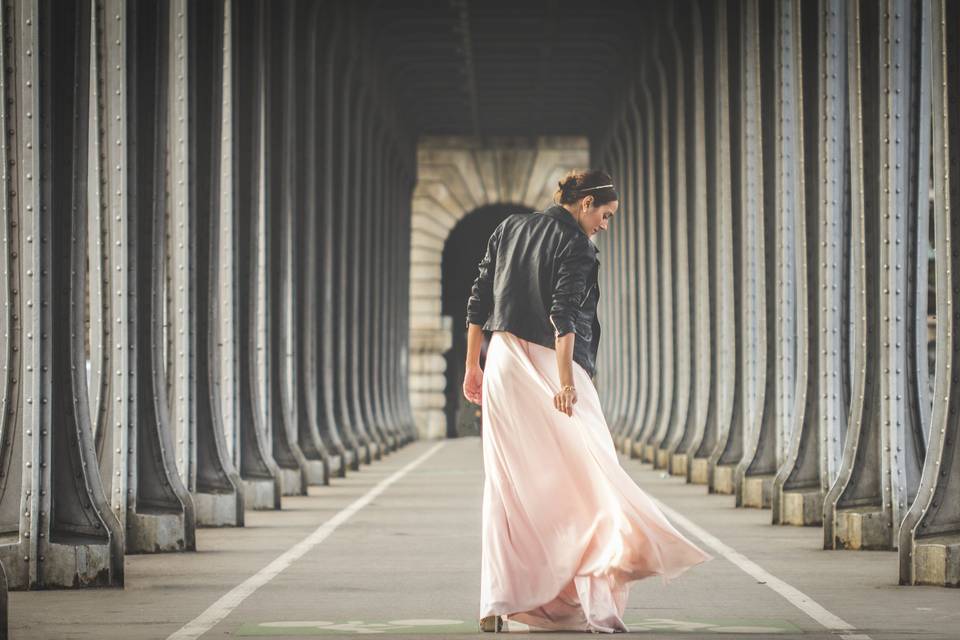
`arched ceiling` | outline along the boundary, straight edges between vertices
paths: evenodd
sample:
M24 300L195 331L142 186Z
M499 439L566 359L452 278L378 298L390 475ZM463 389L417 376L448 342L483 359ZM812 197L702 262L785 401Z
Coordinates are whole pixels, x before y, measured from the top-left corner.
M647 0L597 0L590 2L567 0L381 0L369 3L366 16L372 42L378 48L389 80L417 134L490 136L597 135L604 131L629 77L636 71L637 58L650 24L668 5Z

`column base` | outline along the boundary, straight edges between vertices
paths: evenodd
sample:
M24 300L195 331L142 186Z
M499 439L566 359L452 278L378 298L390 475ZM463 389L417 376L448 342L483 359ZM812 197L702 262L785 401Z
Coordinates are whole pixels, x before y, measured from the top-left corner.
M671 475L677 475L686 477L687 473L688 454L684 453L677 453L672 456L670 463L669 471Z
M690 464L690 471L689 482L692 484L700 484L704 485L708 484L709 476L709 458L696 458L695 456Z
M329 484L325 472L323 460L307 459L305 469L308 485L324 485Z
M914 584L918 584L951 587L960 587L960 538L956 535L945 535L920 539L914 542Z
M279 472L281 483L281 495L286 496L306 495L306 488L303 484L303 480L300 468L292 469L280 467Z
M772 504L772 491L774 474L766 475L747 476L742 479L742 507L757 508L770 508Z
M272 479L267 478L265 479L259 479L243 480L244 490L244 505L245 509L256 510L273 510L280 509L280 495L278 491L277 483Z
M895 549L884 512L878 510L873 506L837 509L836 513L834 539L835 543L835 548L853 550L891 550Z
M110 549L108 544L60 544L52 543L45 546L44 552L45 558L42 585L30 587L28 575L24 572L24 582L17 582L17 576L8 571L8 589L24 590L32 588L53 589L65 589L122 586L122 575L112 577L110 567Z
M822 517L823 495L819 490L791 490L782 492L781 509L781 524L800 526L822 526Z
M647 444L643 444L643 453L642 460L645 462L654 462L655 458L655 449L653 445Z
M183 513L144 513L130 512L127 516L127 529L125 541L126 553L131 554L173 552L193 550L186 542L185 519Z
M711 488L711 493L724 494L729 494L731 495L735 493L734 476L736 465L716 465L714 472L713 485Z
M664 449L658 448L656 451L656 455L654 467L656 469L667 469L669 462L670 454L668 449Z
M198 493L192 494L196 519L198 527L224 527L243 526L243 504L235 493Z

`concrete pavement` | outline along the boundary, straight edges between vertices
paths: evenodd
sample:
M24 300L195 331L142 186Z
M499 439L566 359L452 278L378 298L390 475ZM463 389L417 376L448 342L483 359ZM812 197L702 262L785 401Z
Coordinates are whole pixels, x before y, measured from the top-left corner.
M125 589L11 593L10 630L12 639L161 638L176 637L345 638L371 634L402 639L453 637L475 634L479 589L480 515L483 465L478 437L441 442L417 442L326 487L311 487L309 496L284 498L282 512L247 512L247 527L198 530L196 553L127 556ZM960 638L960 593L946 588L898 586L896 552L822 551L820 529L770 525L770 510L735 509L733 496L707 494L704 486L689 485L637 461L620 458L640 487L700 529L684 532L717 557L664 587L658 577L633 583L626 620L633 632L651 638L836 638L886 640L909 638L940 640ZM537 632L537 637L568 637L572 634ZM184 628L207 611L207 618ZM758 580L758 568L771 577ZM836 621L853 627L843 631ZM698 535L713 536L709 544Z

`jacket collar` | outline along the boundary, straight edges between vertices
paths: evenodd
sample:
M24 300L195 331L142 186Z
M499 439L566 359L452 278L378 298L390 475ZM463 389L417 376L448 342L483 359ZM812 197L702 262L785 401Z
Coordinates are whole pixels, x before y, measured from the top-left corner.
M589 238L577 222L573 218L569 212L561 205L554 204L543 211L543 215L553 218L566 225L574 229L578 232ZM595 255L599 253L599 249L594 242L590 241L591 248L593 247Z

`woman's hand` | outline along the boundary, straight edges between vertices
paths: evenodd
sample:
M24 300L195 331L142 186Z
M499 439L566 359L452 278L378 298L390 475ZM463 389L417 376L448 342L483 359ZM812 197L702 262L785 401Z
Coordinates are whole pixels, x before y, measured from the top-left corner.
M479 365L471 365L466 368L462 387L465 398L469 401L478 405L482 405L482 391L483 371Z
M560 411L567 414L567 416L572 418L573 406L577 401L577 393L575 388L570 385L565 385L554 397L554 406Z

